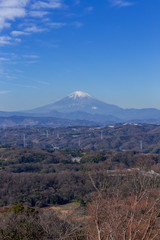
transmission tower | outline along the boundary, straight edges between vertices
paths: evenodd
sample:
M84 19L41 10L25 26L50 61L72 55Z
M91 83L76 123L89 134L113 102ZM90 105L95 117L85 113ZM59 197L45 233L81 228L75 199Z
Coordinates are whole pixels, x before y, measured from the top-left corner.
M46 132L46 136L48 139L49 134L47 129Z
M101 140L103 140L103 131L101 131Z
M57 132L57 139L61 138L59 136L59 132Z
M25 149L26 146L26 135L24 133L23 140L23 145Z
M143 148L143 141L141 139L140 144L140 149L142 152Z

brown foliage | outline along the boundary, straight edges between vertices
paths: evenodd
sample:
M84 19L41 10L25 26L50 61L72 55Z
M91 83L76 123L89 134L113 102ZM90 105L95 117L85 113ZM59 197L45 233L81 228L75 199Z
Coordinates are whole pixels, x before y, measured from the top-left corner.
M160 190L142 190L144 191L137 192L137 194L128 195L128 196L124 198L120 195L113 194L112 197L105 197L100 193L96 196L93 199L89 206L89 211L90 217L88 225L89 240L95 239L93 240L152 240L150 239L159 240L160 238Z

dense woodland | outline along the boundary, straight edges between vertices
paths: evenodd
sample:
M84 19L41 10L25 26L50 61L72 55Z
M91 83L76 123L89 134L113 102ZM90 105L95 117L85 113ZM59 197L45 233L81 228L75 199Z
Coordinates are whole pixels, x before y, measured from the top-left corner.
M155 176L143 175L136 171L131 174L114 175L107 177L105 173L99 172L89 174L90 184L92 190L83 202L77 208L72 211L65 211L65 214L58 214L54 208L36 208L30 207L25 203L20 203L14 206L1 208L0 213L0 239L38 239L50 240L48 239L60 240L64 239L71 240L100 240L104 239L125 240L133 239L140 240L149 240L154 239L159 240L160 236L160 192L159 188L160 182L159 178Z
M145 125L143 128L144 132L143 139L150 139L151 152L146 150L149 149L149 142L145 149L136 149L129 150L111 149L103 147L99 149L91 147L83 148L80 144L77 148L64 146L57 149L46 147L41 148L30 146L18 146L18 144L1 144L0 151L0 240L13 239L18 240L25 239L64 240L62 239L73 240L143 240L160 239L160 157L158 147L154 142L158 141L159 136L158 132L159 126ZM93 131L97 138L100 136L99 144L107 142L107 130L109 136L115 139L126 135L125 144L129 144L126 139L135 139L139 136L137 142L142 138L142 126L131 125L133 126L116 126L116 130L111 127L103 128L103 137L101 128ZM75 129L69 128L57 129L32 129L32 134L30 129L19 129L17 138L24 134L26 130L33 138L33 132L40 132L45 134L47 130L47 136L43 135L44 139L50 138L51 132L59 135L57 141L61 141L60 136L66 138L74 131L80 131L79 136L87 135L90 129L83 127ZM14 142L16 129L0 130L10 142ZM1 135L1 141L5 137ZM6 137L9 133L10 138Z
M113 178L117 171L118 175L123 175L123 171L127 171L129 169L136 169L144 174L149 174L150 170L153 170L157 176L160 172L160 154L146 154L133 151L123 152L119 153L110 151L94 151L92 150L88 151L80 150L74 151L70 150L60 150L54 151L42 149L35 149L16 147L0 148L0 181L1 195L0 202L1 206L16 204L19 202L27 203L31 206L37 206L42 207L51 204L63 204L75 200L84 202L88 195L94 191L94 189L88 175L97 173L97 177L103 174L109 179Z

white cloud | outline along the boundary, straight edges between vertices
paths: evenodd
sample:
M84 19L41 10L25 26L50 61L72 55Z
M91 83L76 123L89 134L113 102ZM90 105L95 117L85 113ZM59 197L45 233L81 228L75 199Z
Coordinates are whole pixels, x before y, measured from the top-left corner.
M0 3L0 7L7 7L5 8L14 7L25 7L26 5L30 0L1 0Z
M74 0L74 4L76 5L80 5L81 1L82 0Z
M18 18L31 17L41 18L48 14L49 14L49 12L44 10L47 9L60 9L63 7L62 0L43 0L39 1L33 0L0 0L0 30L2 31L3 29L11 26L12 21L14 21Z
M73 22L73 24L71 24L78 28L82 27L83 25L84 24L78 21L74 21L76 22Z
M0 30L2 30L4 28L8 28L12 25L9 23L5 22L3 18L0 17Z
M23 29L25 30L21 31L12 31L11 34L13 37L25 35L30 35L32 33L36 33L45 31L47 29L38 27L36 25L32 25L30 26Z
M133 2L126 0L110 0L110 1L113 7L114 6L121 7L125 7L133 5Z
M39 83L43 85L49 85L49 83L45 81L41 81L37 80L35 82Z
M40 28L35 25L33 25L33 26L25 28L24 31L27 32L32 33L36 33L45 31L45 29L44 28Z
M23 55L24 58L27 58L36 59L40 57L37 55Z
M0 36L0 45L7 45L11 43L11 37L7 36Z
M19 38L13 38L9 36L0 36L0 46L8 45L16 42L21 42L21 39Z
M9 60L9 59L4 57L0 57L0 62L3 62L4 60L4 62Z
M0 18L4 20L13 20L17 17L24 17L26 13L25 14L25 9L21 8L0 8Z
M14 84L19 87L30 88L37 89L37 87L33 85L28 85L18 84Z
M48 23L47 25L53 28L57 28L56 29L66 26L66 23L56 22L50 22L52 23Z
M47 1L39 1L35 2L32 6L33 9L42 9L46 8L46 9L48 8L57 9L62 7L62 3L61 0L49 0Z
M25 8L27 4L30 0L0 0L0 30L4 29L2 28L10 27L10 21L14 21L17 18L21 18L26 16L26 10Z
M40 33L48 30L52 28L58 29L67 25L65 22L53 22L52 17L48 14L50 14L57 9L62 10L67 6L64 4L64 0L0 0L0 30L1 32L6 28L12 27L12 23L14 22L14 28L12 28L8 34L2 34L0 37L0 46L4 46L15 43L21 42L21 37L26 35L30 35L34 33ZM82 22L76 21L70 24L78 28L83 26ZM86 9L87 12L91 12L93 9L91 6ZM39 19L37 19L40 18L40 22ZM23 25L22 23L23 20Z
M7 90L8 91L3 90L1 92L0 90L0 94L6 94L11 92Z
M20 42L23 41L19 38L12 39L16 42Z
M29 35L29 33L28 32L20 31L12 31L11 34L13 36L18 36L25 35Z
M92 12L94 8L95 7L91 6L86 8L85 9L85 13L92 13Z
M34 17L42 18L43 17L47 15L48 14L50 13L46 11L41 11L35 10L37 11L34 10L29 12L29 16Z

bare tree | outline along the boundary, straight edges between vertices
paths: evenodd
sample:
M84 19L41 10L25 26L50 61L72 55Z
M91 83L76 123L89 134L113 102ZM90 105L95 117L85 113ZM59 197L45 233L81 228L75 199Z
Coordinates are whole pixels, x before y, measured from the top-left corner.
M124 192L124 186L119 190L117 195L117 189L110 189L111 193L107 194L101 191L97 190L93 197L92 201L88 207L89 215L90 217L88 221L88 230L89 240L151 240L160 240L160 189L154 189L151 183L153 180L145 176L139 176L139 182L137 176L132 176L132 182L134 186L131 190L129 182L125 182L125 188L128 183L128 193ZM95 183L92 178L93 185ZM148 185L144 185L148 182Z

